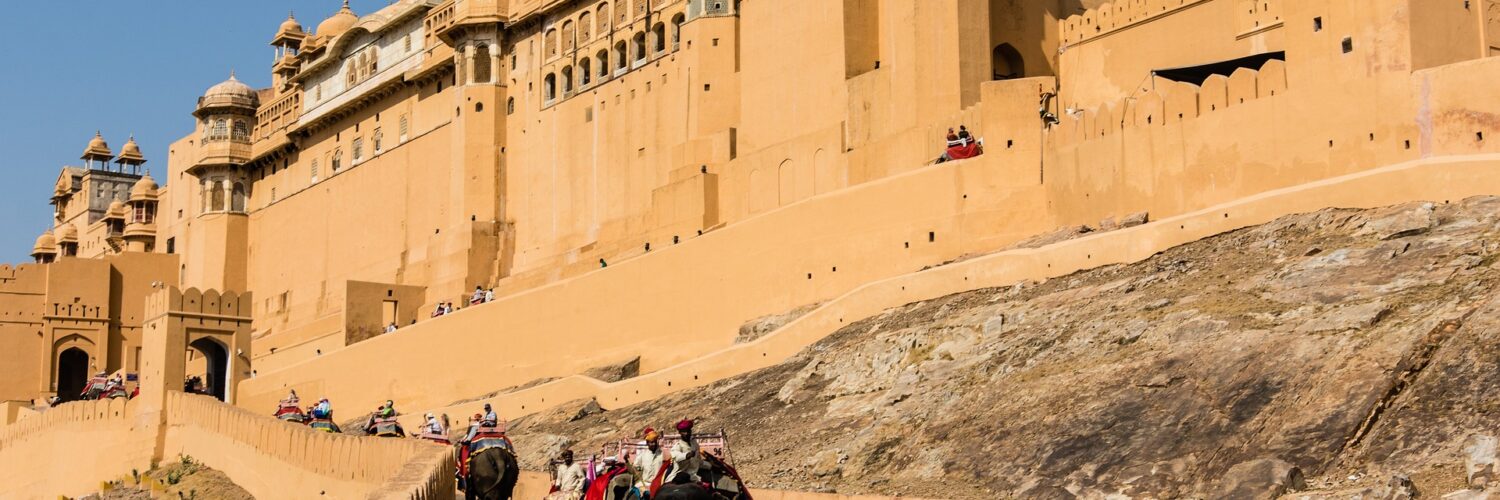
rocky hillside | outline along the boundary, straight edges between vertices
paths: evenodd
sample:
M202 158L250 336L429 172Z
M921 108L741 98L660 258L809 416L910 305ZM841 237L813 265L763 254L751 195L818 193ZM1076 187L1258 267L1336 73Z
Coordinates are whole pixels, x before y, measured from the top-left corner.
M1102 268L1052 280L970 292L900 307L852 324L781 365L636 406L589 414L574 407L513 421L513 434L528 465L537 469L546 455L564 444L593 451L605 440L688 417L731 432L734 460L754 486L807 490L910 495L933 498L1098 498L1114 494L1140 498L1266 498L1301 489L1293 497L1422 494L1433 498L1484 479L1483 462L1495 452L1492 437L1500 428L1500 297L1494 286L1500 275L1500 198L1482 198L1447 204L1415 204L1368 211L1332 210L1295 216L1176 248L1137 264Z

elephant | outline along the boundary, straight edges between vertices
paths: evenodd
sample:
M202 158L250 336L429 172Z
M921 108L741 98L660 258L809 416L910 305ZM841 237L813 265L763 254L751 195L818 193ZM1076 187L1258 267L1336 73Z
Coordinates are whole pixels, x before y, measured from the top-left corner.
M489 447L472 454L468 457L467 476L465 480L465 500L510 500L520 475L518 462L514 454L503 447Z
M725 496L706 488L700 484L690 483L669 483L661 486L651 500L728 500Z

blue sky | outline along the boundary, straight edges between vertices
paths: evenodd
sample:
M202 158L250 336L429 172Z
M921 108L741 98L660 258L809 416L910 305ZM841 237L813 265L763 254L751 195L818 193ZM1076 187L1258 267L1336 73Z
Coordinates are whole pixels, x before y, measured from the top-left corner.
M49 0L28 2L6 2L6 14L0 17L0 170L6 177L0 184L0 262L27 262L34 239L49 227L51 214L48 197L61 165L79 165L78 156L98 129L115 152L133 133L149 161L146 165L158 180L164 182L168 144L193 130L191 114L197 95L235 71L240 79L257 88L269 86L273 51L268 43L290 10L308 30L339 9L342 0L160 0L138 1L102 0ZM389 4L390 0L352 0L351 7L361 16Z

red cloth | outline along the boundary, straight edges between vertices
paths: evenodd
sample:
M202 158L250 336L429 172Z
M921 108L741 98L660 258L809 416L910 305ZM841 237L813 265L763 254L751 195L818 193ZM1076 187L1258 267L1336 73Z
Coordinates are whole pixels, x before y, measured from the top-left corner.
M604 500L609 492L609 485L619 475L628 472L628 468L623 465L615 465L593 480L585 492L584 500Z
M949 160L958 160L976 157L983 154L982 147L976 142L971 141L963 145L952 146L947 149L947 155Z

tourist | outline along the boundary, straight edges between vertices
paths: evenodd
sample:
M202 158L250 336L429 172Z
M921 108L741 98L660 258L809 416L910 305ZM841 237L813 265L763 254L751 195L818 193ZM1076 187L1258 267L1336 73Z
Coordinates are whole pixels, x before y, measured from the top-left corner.
M957 135L961 145L966 146L972 141L972 137L970 133L964 125L960 125L959 130Z
M483 418L483 425L491 427L497 427L499 424L498 415L492 408L491 404L485 403L483 406L484 411Z
M381 408L377 410L377 415L381 418L395 418L398 414L394 407L393 401L388 399Z
M470 305L477 305L484 302L484 289L480 286L476 285L476 287L471 297L470 301Z
M438 419L431 413L426 413L425 418L426 422L423 428L423 433L436 436L445 436L444 430Z
M384 333L394 333L398 329L397 324L393 321L386 326Z
M469 443L473 441L478 432L483 420L483 415L476 413L470 418L468 431L462 441L463 443Z
M485 290L484 298L484 302L488 303L494 301L495 297L493 288Z
M331 402L326 398L321 398L311 411L311 415L313 418L324 419L331 419Z
M445 309L443 303L438 303L435 309L431 315L431 317L435 318L441 316L445 314Z
M693 483L700 482L699 471L702 466L702 461L700 447L693 437L693 431L694 421L685 419L676 424L680 438L672 447L671 454L674 467L672 482L677 483Z
M642 498L649 500L649 486L659 473L662 466L664 457L660 445L660 437L656 430L648 427L644 432L643 437L646 443L647 449L637 454L634 458L633 466L638 470L637 487L642 492Z
M451 302L445 302L443 306L443 315L450 314L454 311L453 306Z
M554 500L577 500L582 497L585 477L585 473L581 465L574 462L574 454L572 450L566 449L561 452L560 461L556 469L554 485L558 490L547 498Z

